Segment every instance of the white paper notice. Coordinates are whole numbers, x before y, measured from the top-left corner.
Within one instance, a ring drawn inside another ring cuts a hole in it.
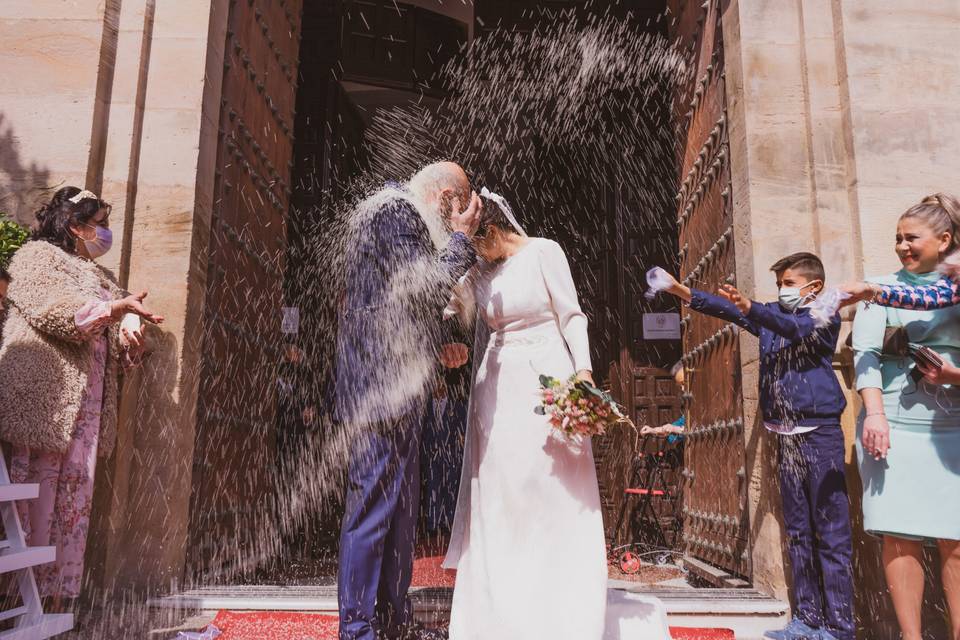
[[[676,313],[648,313],[643,315],[643,338],[646,340],[677,340],[681,338],[680,319],[680,314]]]
[[[285,334],[294,334],[298,333],[300,316],[299,315],[299,307],[282,307],[282,312],[281,331]]]

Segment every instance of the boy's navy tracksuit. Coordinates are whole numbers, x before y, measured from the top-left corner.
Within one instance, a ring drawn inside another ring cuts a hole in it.
[[[813,628],[824,628],[839,640],[854,640],[852,572],[852,543],[845,475],[844,437],[840,425],[840,417],[847,403],[833,370],[832,362],[840,331],[840,319],[837,314],[828,325],[818,328],[806,307],[800,307],[794,312],[787,311],[778,303],[752,303],[749,314],[743,315],[734,304],[721,297],[693,289],[690,307],[699,312],[729,321],[758,336],[760,347],[760,401],[764,422],[774,428],[817,427],[813,430],[791,435],[779,435],[780,449],[779,467],[785,526],[793,578],[794,616]]]

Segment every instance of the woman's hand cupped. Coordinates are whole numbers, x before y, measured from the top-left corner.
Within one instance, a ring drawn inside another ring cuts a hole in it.
[[[156,324],[161,324],[164,320],[163,316],[154,314],[147,309],[143,303],[143,301],[148,295],[147,291],[143,291],[137,295],[132,294],[121,299],[117,300],[112,303],[112,314],[115,319],[119,319],[128,313],[133,313],[150,322]]]
[[[125,355],[127,366],[134,365],[140,362],[147,354],[146,343],[146,339],[143,332],[143,327],[141,319],[139,315],[132,313],[128,313],[124,315],[120,325],[120,332],[119,339]]]

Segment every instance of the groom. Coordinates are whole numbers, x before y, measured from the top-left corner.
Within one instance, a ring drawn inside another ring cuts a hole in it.
[[[341,532],[338,583],[341,640],[397,639],[411,637],[412,612],[407,595],[412,576],[419,497],[419,440],[438,359],[448,368],[465,364],[465,355],[451,346],[443,346],[442,311],[456,282],[477,260],[471,241],[479,222],[480,203],[461,167],[446,161],[422,168],[404,188],[386,188],[360,205],[356,214],[354,252],[346,258],[346,290],[340,317],[337,350],[336,409],[339,419],[357,432],[351,444],[344,515]]]

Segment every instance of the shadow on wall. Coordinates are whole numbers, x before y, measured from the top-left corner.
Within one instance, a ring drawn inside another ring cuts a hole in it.
[[[7,117],[0,111],[0,211],[4,211],[20,223],[29,225],[33,223],[33,215],[37,202],[41,197],[55,188],[50,184],[51,171],[32,160],[27,167],[27,161],[20,156],[19,139]]]
[[[157,326],[149,326],[147,332],[149,355],[143,365],[125,374],[121,392],[118,435],[114,454],[98,468],[91,532],[99,533],[88,544],[84,596],[94,602],[103,596],[107,600],[132,586],[161,591],[168,590],[181,581],[186,545],[185,496],[176,488],[190,485],[192,456],[182,452],[192,450],[192,443],[177,442],[186,436],[178,426],[189,422],[178,400],[176,390],[180,373],[177,337]],[[148,584],[142,576],[151,576]]]

